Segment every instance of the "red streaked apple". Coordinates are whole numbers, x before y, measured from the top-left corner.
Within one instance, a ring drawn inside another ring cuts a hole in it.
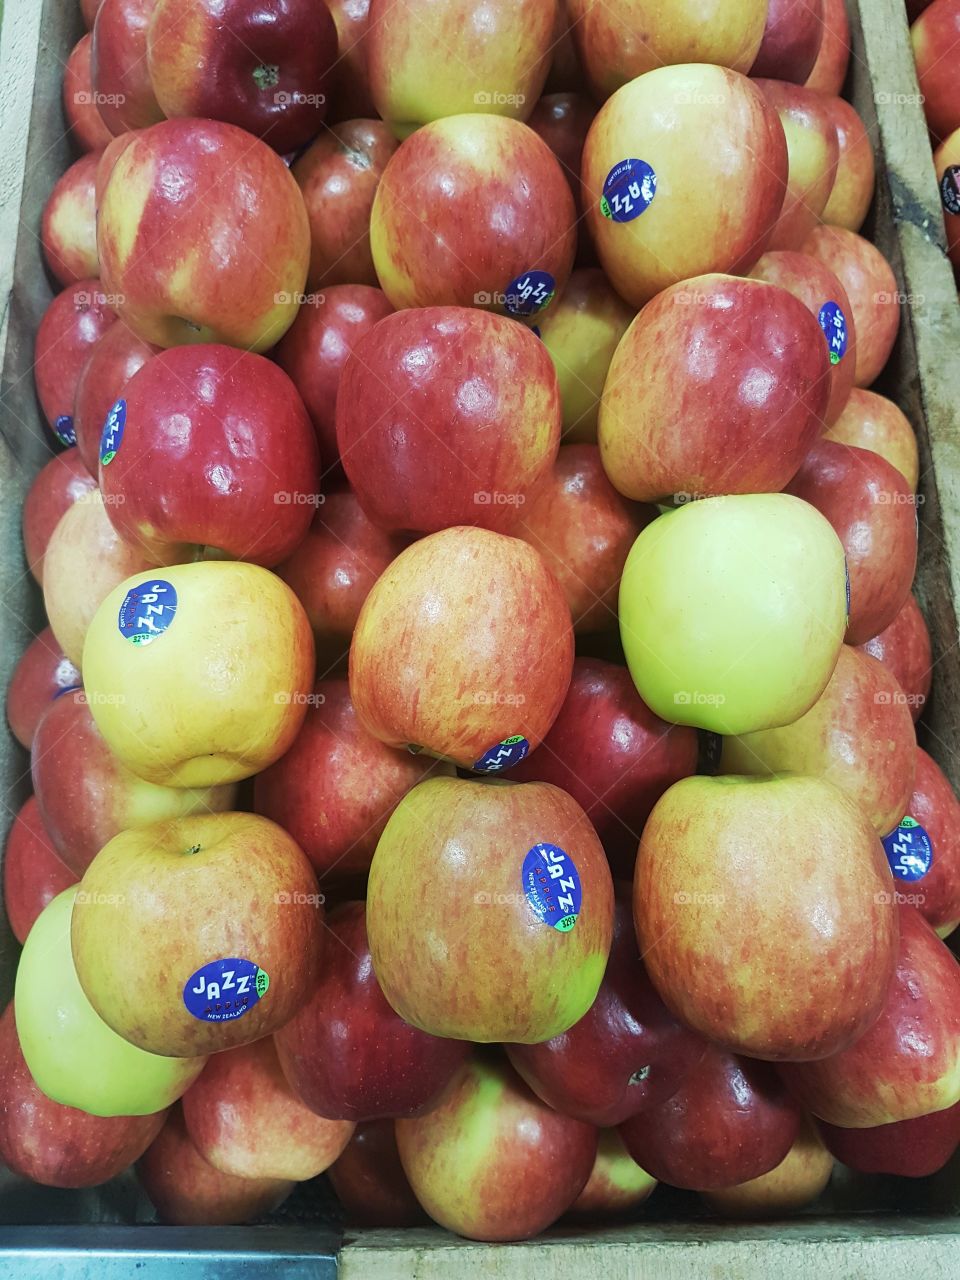
[[[905,892],[917,891],[917,908],[942,938],[948,936],[960,922],[960,803],[949,781],[934,759],[917,746],[914,788],[899,827],[884,842],[899,888]]]
[[[521,1240],[538,1234],[569,1209],[587,1182],[595,1160],[598,1139],[594,1127],[556,1113],[536,1098],[506,1063],[494,1056],[478,1055],[464,1066],[440,1105],[426,1115],[396,1122],[397,1141],[402,1163],[417,1198],[435,1222],[460,1235],[484,1241]]]
[[[76,883],[78,878],[59,858],[44,823],[35,797],[31,795],[18,811],[11,824],[3,856],[3,906],[12,931],[20,944],[24,943],[34,923],[46,906],[59,894]]]
[[[621,1137],[616,1129],[604,1129],[599,1132],[596,1159],[588,1181],[566,1215],[568,1221],[582,1221],[591,1225],[632,1213],[647,1200],[657,1186],[657,1180],[643,1170],[628,1153]]]
[[[916,19],[911,28],[911,41],[923,108],[931,134],[937,139],[944,139],[960,125],[960,103],[951,54],[960,38],[960,2],[956,0],[933,0]]]
[[[758,53],[750,71],[751,76],[769,78],[803,85],[814,68],[820,49],[824,31],[822,0],[769,0],[765,17],[766,23]]]
[[[26,561],[35,580],[42,586],[44,556],[54,531],[66,511],[81,498],[87,498],[96,488],[96,482],[86,469],[77,449],[72,447],[56,455],[43,465],[34,478],[27,491],[22,510],[22,536]]]
[[[642,833],[634,884],[634,914],[641,955],[656,988],[672,1011],[691,1027],[732,1051],[770,1060],[799,1061],[835,1055],[862,1035],[880,1013],[896,959],[897,921],[893,903],[893,882],[880,840],[859,806],[830,782],[814,777],[784,775],[775,777],[692,777],[679,781],[658,801]],[[659,1172],[633,1150],[640,1163],[657,1177]]]
[[[79,688],[81,684],[80,672],[62,651],[49,627],[46,627],[33,638],[14,669],[6,696],[6,714],[9,725],[19,744],[29,750],[41,719],[54,700],[66,691]]]
[[[385,168],[374,199],[370,228],[372,256],[382,289],[396,308],[444,305],[481,306],[522,318],[538,315],[565,286],[573,264],[577,235],[575,206],[564,172],[548,145],[528,126],[501,115],[454,115],[424,126],[402,143]]]
[[[868,655],[845,644],[827,686],[810,711],[789,725],[724,739],[720,766],[724,774],[770,775],[791,772],[826,779],[855,800],[880,837],[888,835],[906,811],[914,780],[915,735],[911,715],[894,677],[880,662]]]
[[[280,827],[254,814],[228,813],[194,815],[124,832],[107,843],[86,870],[74,906],[71,926],[73,955],[80,984],[95,1010],[114,1031],[147,1052],[183,1057],[199,1056],[249,1043],[277,1030],[304,1004],[319,976],[323,932],[315,876],[303,853]]]
[[[825,106],[836,130],[839,147],[839,157],[835,181],[822,215],[823,223],[846,228],[853,232],[859,232],[871,203],[875,185],[875,163],[872,143],[862,119],[854,108],[841,97],[826,98]]]
[[[850,43],[850,26],[844,0],[823,0],[822,13],[822,37],[816,60],[805,82],[806,87],[828,95],[839,95],[843,87],[851,54]]]
[[[858,647],[883,663],[895,678],[905,697],[914,721],[919,719],[928,696],[932,680],[932,650],[930,637],[923,615],[912,593],[906,600],[894,619],[884,630]]]
[[[324,971],[306,1003],[274,1037],[281,1067],[292,1091],[311,1112],[338,1122],[362,1122],[383,1118],[422,1114],[436,1104],[471,1050],[464,1041],[433,1036],[403,1021],[387,1002],[372,968],[363,901],[341,904],[328,916]]]
[[[613,928],[613,885],[601,845],[580,805],[559,788],[540,783],[498,785],[456,778],[434,778],[421,783],[403,798],[388,822],[373,859],[368,882],[367,926],[375,973],[388,1001],[401,1017],[430,1034],[482,1042],[536,1043],[564,1033],[588,1011],[598,993],[611,944]]]
[[[84,152],[94,152],[102,150],[114,137],[107,127],[97,107],[92,84],[91,57],[92,36],[85,34],[74,47],[64,67],[63,88],[62,92],[64,115],[68,125],[72,141]]]
[[[150,80],[147,56],[147,35],[149,20],[158,0],[102,0],[93,26],[92,45],[92,79],[99,110],[108,128],[115,136],[126,130],[144,128],[162,120],[164,115],[157,102]]]
[[[710,1209],[720,1216],[737,1219],[778,1218],[786,1214],[796,1213],[813,1202],[827,1186],[833,1170],[834,1160],[810,1119],[804,1115],[798,1137],[783,1160],[767,1173],[731,1187],[705,1192],[702,1197]]]
[[[105,189],[117,160],[122,152],[138,135],[138,130],[128,130],[114,137],[111,141],[99,154],[95,178],[95,203],[98,213]]]
[[[901,409],[891,400],[874,392],[854,387],[851,391],[842,412],[824,437],[828,440],[868,450],[881,456],[902,474],[911,493],[917,489],[919,478],[918,444],[913,427]]]
[[[462,306],[403,309],[386,317],[356,341],[342,369],[337,395],[336,430],[340,460],[360,504],[374,525],[393,532],[435,533],[453,526],[474,525],[504,533],[514,531],[556,460],[560,436],[561,404],[556,372],[543,343],[527,328],[506,317]]]
[[[123,323],[110,327],[89,353],[77,383],[74,405],[74,430],[80,456],[92,476],[98,477],[100,444],[104,426],[111,409],[119,399],[130,379],[160,348],[145,342]]]
[[[756,79],[767,100],[777,111],[785,132],[788,154],[788,180],[785,200],[769,243],[771,249],[798,250],[807,234],[818,224],[835,182],[839,157],[837,131],[822,95],[801,85],[770,79]]]
[[[805,303],[778,285],[726,275],[705,275],[671,286],[645,306],[624,335],[611,361],[600,404],[598,438],[603,466],[615,487],[627,497],[644,502],[684,502],[717,495],[774,492],[785,488],[820,433],[832,391],[831,365],[822,328]]]
[[[651,70],[617,91],[602,107],[590,129],[584,149],[582,175],[587,225],[611,284],[625,300],[638,308],[667,286],[706,273],[747,271],[764,252],[783,204],[788,171],[787,148],[782,124],[758,87],[737,72],[714,66],[689,65]]]
[[[94,200],[94,178],[98,157],[94,154],[85,154],[73,163],[57,180],[43,208],[40,232],[44,260],[51,274],[63,287],[99,274],[96,238],[96,220]]]
[[[400,1162],[393,1120],[379,1120],[357,1125],[353,1136],[342,1154],[327,1171],[329,1182],[344,1209],[347,1222],[354,1226],[398,1228],[423,1225],[428,1219],[415,1196]]]
[[[582,212],[581,203],[580,172],[583,148],[590,125],[596,113],[596,104],[584,94],[573,92],[547,94],[540,98],[526,122],[548,145],[561,165],[571,189],[578,213]]]
[[[118,317],[97,279],[87,279],[68,286],[52,300],[40,321],[35,337],[33,373],[40,406],[51,428],[61,443],[69,446],[76,443],[73,422],[75,392],[81,371],[92,347]]]
[[[314,675],[314,649],[308,618],[288,586],[264,568],[240,562],[208,561],[133,575],[107,596],[88,629],[83,662],[84,685],[93,716],[110,749],[139,777],[165,786],[208,787],[252,776],[274,762],[291,746],[302,724]]]
[[[273,347],[293,321],[306,278],[310,239],[308,217],[299,188],[281,158],[264,143],[232,125],[208,120],[176,119],[136,133],[117,156],[98,210],[98,247],[105,286],[118,296],[117,311],[141,338],[165,347],[188,343],[224,342],[258,352]],[[216,246],[216,271],[209,270],[211,246]]]
[[[569,687],[573,661],[573,635],[569,610],[560,587],[537,552],[522,541],[482,529],[456,527],[425,537],[404,550],[386,569],[363,602],[351,645],[349,667],[350,693],[362,727],[388,745],[414,748],[481,772],[499,772],[517,762],[540,744],[556,717]],[[483,625],[477,623],[476,605],[482,607]]]
[[[851,1168],[865,1174],[883,1174],[901,1177],[927,1177],[939,1171],[953,1155],[960,1143],[960,1102],[951,1107],[912,1119],[867,1128],[847,1129],[820,1121],[818,1126],[823,1140],[835,1158]]]
[[[846,1128],[863,1129],[914,1118],[953,1107],[960,1099],[960,964],[913,905],[901,901],[897,906],[900,939],[896,969],[878,1018],[851,1046],[821,1061],[783,1064],[780,1073],[801,1104],[828,1123]]]
[[[330,120],[342,121],[360,118],[368,119],[377,115],[370,88],[366,46],[366,35],[369,24],[369,0],[326,0],[327,6],[334,20],[338,35],[338,61],[335,69],[335,77]]]

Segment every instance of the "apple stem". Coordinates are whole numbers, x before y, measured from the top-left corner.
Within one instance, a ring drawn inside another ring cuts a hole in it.
[[[197,854],[201,851],[201,844],[194,844],[194,845],[185,850],[185,856],[189,856]]]
[[[255,81],[258,87],[263,90],[275,87],[279,81],[279,65],[262,64],[255,68],[252,74]]]

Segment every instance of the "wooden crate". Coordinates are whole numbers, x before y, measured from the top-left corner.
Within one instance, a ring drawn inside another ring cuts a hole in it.
[[[867,230],[892,263],[905,299],[900,336],[879,388],[897,400],[917,429],[921,453],[920,562],[917,588],[932,634],[937,675],[922,729],[924,743],[959,788],[960,655],[956,605],[960,590],[960,309],[945,250],[937,186],[909,46],[903,0],[848,0],[855,41],[848,89],[875,142],[879,174],[876,200]],[[649,1221],[587,1233],[558,1229],[526,1245],[477,1245],[436,1230],[347,1232],[338,1258],[342,1280],[491,1276],[559,1280],[606,1277],[612,1280],[701,1276],[884,1280],[914,1274],[927,1280],[958,1275],[960,1163],[920,1186],[887,1180],[836,1178],[830,1202],[837,1212],[772,1224],[727,1225],[703,1220]],[[42,619],[38,593],[25,570],[19,524],[23,491],[49,452],[32,388],[32,337],[49,296],[37,238],[41,203],[73,155],[64,134],[60,98],[62,63],[81,30],[74,0],[8,0],[0,46],[0,258],[2,385],[0,480],[0,679],[5,687],[14,664]],[[197,1233],[152,1227],[72,1226],[44,1230],[1,1225],[9,1221],[120,1222],[135,1210],[130,1188],[48,1199],[21,1184],[12,1200],[0,1181],[0,1268],[10,1276],[59,1275],[122,1276],[138,1266],[142,1274],[201,1276],[321,1276],[330,1237],[291,1225]],[[30,787],[27,756],[5,731],[0,737],[0,764],[6,795],[0,838]],[[6,923],[0,919],[0,1000],[10,997],[17,950]],[[12,1202],[30,1212],[3,1212]],[[83,1258],[92,1241],[99,1254]]]

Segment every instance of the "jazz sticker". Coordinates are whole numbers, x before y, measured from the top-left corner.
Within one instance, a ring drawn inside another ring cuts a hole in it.
[[[539,843],[529,850],[524,859],[521,876],[523,891],[533,912],[541,922],[563,932],[570,931],[576,923],[581,907],[582,894],[580,878],[572,858],[559,846],[549,843]]]
[[[266,972],[249,960],[241,958],[225,958],[204,964],[189,978],[183,989],[183,1001],[189,1013],[199,1020],[210,1022],[230,1021],[241,1017],[263,998],[269,987],[269,978]]]
[[[556,285],[554,277],[548,272],[537,270],[531,270],[516,277],[508,284],[504,293],[504,307],[511,315],[525,317],[535,314],[548,305],[555,295]]]
[[[128,590],[121,605],[118,616],[118,629],[125,638],[138,645],[145,645],[163,634],[174,620],[177,607],[177,593],[172,584],[164,580],[148,580]]]
[[[71,415],[59,415],[54,424],[54,432],[58,440],[66,446],[73,446],[77,444],[77,439],[73,419]]]
[[[933,848],[931,839],[925,829],[911,816],[905,816],[894,831],[881,840],[893,875],[903,880],[917,881],[929,872],[933,859]]]
[[[818,320],[827,342],[830,361],[832,365],[837,365],[847,350],[848,338],[848,326],[844,313],[838,304],[833,301],[828,301],[819,309]]]
[[[632,221],[646,211],[656,194],[657,180],[655,172],[645,161],[633,158],[623,160],[613,167],[606,177],[600,202],[600,212],[605,218],[622,223]]]
[[[942,204],[946,211],[954,215],[960,214],[960,166],[950,165],[945,170],[940,181],[940,192]]]
[[[126,415],[126,403],[124,399],[119,399],[111,408],[105,421],[101,436],[99,461],[102,466],[107,466],[115,457],[123,438]]]
[[[514,735],[503,740],[487,750],[473,766],[474,771],[489,773],[500,772],[513,766],[525,758],[529,751],[529,741],[521,735]]]

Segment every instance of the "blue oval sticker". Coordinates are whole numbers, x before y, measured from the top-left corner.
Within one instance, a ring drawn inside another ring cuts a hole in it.
[[[927,874],[933,862],[933,845],[928,833],[912,816],[905,816],[893,832],[881,839],[891,870],[897,878],[908,881],[917,881]]]
[[[507,285],[504,295],[504,307],[512,315],[525,317],[536,313],[548,305],[555,295],[556,287],[555,279],[550,273],[539,270],[531,270],[516,277]]]
[[[948,213],[955,215],[960,214],[960,166],[950,165],[945,170],[940,181],[940,192],[942,205]]]
[[[541,922],[563,932],[571,931],[581,910],[582,893],[580,878],[572,858],[560,847],[551,843],[539,843],[529,850],[524,859],[521,876],[523,891],[532,910]]]
[[[632,221],[646,211],[656,195],[657,181],[655,170],[643,160],[632,158],[623,160],[613,167],[606,177],[600,202],[600,212],[605,218],[622,223]]]
[[[828,301],[821,306],[818,315],[818,321],[827,341],[830,363],[836,366],[846,352],[848,341],[848,325],[843,311],[835,301]]]
[[[59,415],[54,424],[54,433],[59,441],[66,446],[70,447],[76,445],[77,441],[73,418],[71,415]]]
[[[126,403],[124,399],[119,399],[111,408],[105,421],[101,436],[99,460],[102,466],[107,466],[112,461],[120,447],[124,431],[126,415]]]
[[[145,645],[163,634],[174,620],[178,603],[176,589],[166,580],[153,579],[143,582],[128,591],[121,605],[118,616],[118,629],[125,638],[138,645]]]
[[[521,735],[515,735],[505,739],[488,749],[472,767],[477,772],[500,772],[513,766],[525,758],[529,751],[529,741]]]
[[[183,1001],[188,1011],[197,1019],[208,1022],[230,1021],[241,1017],[263,998],[269,987],[269,978],[265,971],[251,961],[241,958],[224,958],[203,964],[188,980],[183,989]]]

